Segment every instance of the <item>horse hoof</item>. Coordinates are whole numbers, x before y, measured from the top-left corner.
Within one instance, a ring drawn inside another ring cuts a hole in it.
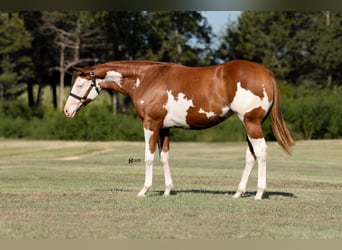
[[[263,191],[258,191],[255,197],[254,198],[255,201],[259,201],[262,200],[263,195]]]
[[[171,196],[170,195],[171,190],[165,190],[165,192],[163,194],[164,198],[165,197]]]
[[[235,199],[240,198],[243,193],[244,192],[238,191],[234,194],[233,198]]]
[[[173,185],[171,185],[165,189],[163,196],[166,197],[170,196],[171,190],[173,187]]]

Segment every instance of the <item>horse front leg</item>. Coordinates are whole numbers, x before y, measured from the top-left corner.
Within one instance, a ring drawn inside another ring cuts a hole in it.
[[[139,197],[146,197],[146,194],[152,185],[153,173],[153,168],[154,156],[156,148],[156,143],[158,136],[158,131],[154,131],[147,129],[149,128],[144,127],[145,147],[145,180],[143,188],[141,190],[137,195]]]
[[[151,148],[151,142],[152,144],[154,135],[153,137],[154,132],[144,127],[145,147],[145,180],[143,188],[140,191],[137,196],[140,197],[146,197],[146,193],[150,188],[152,186],[153,170],[153,165],[155,149],[155,145],[153,150],[153,145]]]
[[[165,180],[165,187],[164,196],[169,196],[172,188],[173,188],[173,183],[170,170],[169,161],[169,129],[162,129],[160,132],[159,139],[158,143],[160,151],[160,159],[163,165],[164,174]]]

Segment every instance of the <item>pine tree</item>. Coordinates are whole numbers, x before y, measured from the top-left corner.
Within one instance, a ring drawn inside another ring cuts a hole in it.
[[[0,13],[0,33],[2,34],[0,37],[0,108],[3,108],[4,101],[9,100],[13,100],[26,91],[27,80],[32,74],[32,63],[31,58],[27,55],[27,51],[30,47],[31,35],[25,30],[23,20],[19,17],[18,13]]]

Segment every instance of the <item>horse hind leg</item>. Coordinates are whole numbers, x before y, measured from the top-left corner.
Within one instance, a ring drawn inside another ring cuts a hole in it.
[[[266,189],[266,155],[267,147],[266,142],[263,135],[262,126],[262,116],[253,117],[253,111],[246,116],[244,118],[244,123],[247,133],[247,138],[248,146],[246,153],[246,166],[237,191],[233,198],[239,198],[242,193],[246,191],[247,182],[253,166],[256,159],[258,163],[258,190],[254,200],[261,200],[264,193]]]
[[[258,188],[257,193],[254,199],[257,200],[262,200],[263,195],[266,189],[266,155],[267,147],[266,142],[264,138],[260,138],[256,139],[249,138],[255,152],[255,155],[257,159],[258,163]]]
[[[251,152],[252,148],[249,146],[248,145],[246,149],[246,153],[245,160],[246,158],[245,168],[240,182],[238,186],[238,189],[233,198],[240,198],[242,194],[244,194],[246,191],[247,184],[249,176],[253,168],[255,161],[254,151],[253,153]]]
[[[162,151],[161,154],[161,158],[160,158],[162,163],[163,163],[164,174],[165,178],[165,187],[164,196],[166,197],[170,195],[171,190],[173,187],[173,183],[170,170],[169,163],[169,152],[167,151]]]

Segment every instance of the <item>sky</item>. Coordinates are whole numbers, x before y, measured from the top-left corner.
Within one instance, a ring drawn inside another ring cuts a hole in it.
[[[238,17],[241,13],[241,11],[203,11],[202,13],[207,19],[209,23],[212,27],[215,34],[219,34],[227,25],[229,21],[236,21]]]
[[[219,37],[220,34],[224,32],[229,22],[236,21],[238,17],[241,13],[241,11],[204,11],[203,10],[202,15],[207,18],[208,23],[212,26],[213,32],[213,33]],[[211,46],[213,48],[217,48],[219,45],[219,41],[217,37],[213,39]]]

